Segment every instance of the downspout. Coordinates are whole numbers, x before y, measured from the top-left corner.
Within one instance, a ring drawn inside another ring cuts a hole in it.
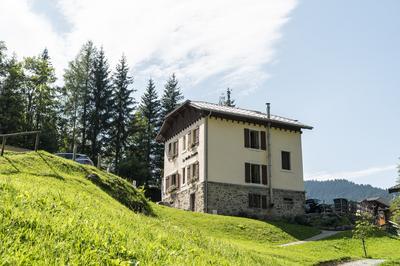
[[[209,111],[209,114],[205,117],[205,121],[204,126],[205,124],[204,133],[205,131],[204,138],[204,181],[205,185],[204,192],[205,209],[205,213],[208,213],[208,120],[212,113],[212,111]]]
[[[267,116],[268,120],[267,125],[267,169],[267,175],[269,187],[269,207],[272,208],[274,204],[273,202],[273,198],[272,179],[272,172],[271,167],[272,169],[271,150],[271,122],[270,107],[270,103],[266,103],[267,107]]]

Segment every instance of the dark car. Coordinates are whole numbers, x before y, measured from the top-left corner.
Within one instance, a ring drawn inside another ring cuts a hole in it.
[[[76,156],[75,161],[81,164],[89,165],[93,166],[94,164],[93,162],[87,155],[83,154],[76,154]],[[63,158],[71,160],[73,159],[73,153],[58,153],[54,154],[56,155]]]
[[[320,213],[321,211],[320,205],[320,201],[317,199],[307,199],[305,203],[305,209],[306,213]]]

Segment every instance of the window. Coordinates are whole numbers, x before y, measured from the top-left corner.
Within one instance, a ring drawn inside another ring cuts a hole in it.
[[[259,147],[259,133],[258,131],[250,130],[250,148],[258,149]]]
[[[259,208],[266,209],[267,207],[267,199],[266,195],[263,195],[250,193],[248,195],[249,208]]]
[[[245,145],[243,145],[247,148],[259,149],[266,150],[266,135],[265,131],[250,130],[250,129],[245,128],[244,131],[244,139]]]
[[[199,175],[199,163],[197,162],[191,165],[193,166],[191,167],[192,171],[192,179],[198,179]]]
[[[267,185],[267,166],[265,165],[253,164],[249,163],[245,163],[245,182],[248,183],[260,184]]]
[[[258,183],[256,184],[260,183],[260,165],[255,164],[251,164],[251,183]]]
[[[182,184],[185,184],[186,182],[186,176],[185,171],[186,173],[185,169],[186,170],[185,166],[183,169],[182,167]]]
[[[287,170],[291,170],[291,169],[290,152],[284,151],[281,152],[282,169]]]
[[[190,131],[189,132],[187,136],[188,138],[188,148],[191,148],[198,145],[199,143],[199,129],[198,127]]]
[[[194,145],[198,145],[199,143],[199,128],[197,128],[193,130],[193,141]]]
[[[188,183],[198,180],[199,176],[199,164],[200,163],[196,162],[192,164],[187,166],[186,169],[186,178]]]
[[[169,159],[172,159],[178,156],[178,140],[171,142],[168,144],[168,150],[167,154]]]
[[[175,173],[171,175],[165,177],[165,190],[168,192],[170,192],[176,189],[177,188],[179,188],[179,174],[177,173]]]
[[[290,206],[294,205],[294,200],[291,198],[283,198],[283,202],[285,205],[289,205]]]
[[[186,149],[186,135],[183,136],[183,140],[182,145],[183,143],[182,148],[184,152]]]

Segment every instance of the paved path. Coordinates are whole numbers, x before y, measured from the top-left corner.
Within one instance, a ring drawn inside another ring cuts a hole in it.
[[[381,259],[365,259],[363,260],[359,260],[350,262],[342,263],[344,264],[339,264],[339,266],[375,266],[379,265],[385,261]]]
[[[311,241],[315,241],[326,238],[330,236],[334,235],[342,231],[330,231],[322,230],[321,233],[310,238],[300,241],[292,242],[280,245],[281,246],[288,246],[301,244],[306,243]]]

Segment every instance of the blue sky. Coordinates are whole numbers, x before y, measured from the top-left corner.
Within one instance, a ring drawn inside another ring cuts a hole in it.
[[[186,98],[216,102],[227,86],[233,89],[233,95],[239,107],[264,111],[266,101],[272,102],[272,113],[298,119],[315,127],[313,131],[305,131],[303,135],[304,172],[306,179],[346,178],[357,183],[366,183],[385,188],[394,184],[397,174],[396,166],[400,156],[399,134],[400,130],[400,34],[399,1],[360,1],[275,0],[243,1],[207,1],[173,0],[131,1],[117,0],[111,1],[79,0],[3,0],[0,4],[0,38],[5,41],[11,52],[16,52],[20,57],[38,54],[44,47],[48,47],[61,85],[63,68],[75,56],[83,42],[91,38],[98,46],[103,45],[112,67],[123,52],[130,62],[138,97],[142,92],[148,77],[155,78],[160,92],[165,79],[174,71],[177,75]]]

